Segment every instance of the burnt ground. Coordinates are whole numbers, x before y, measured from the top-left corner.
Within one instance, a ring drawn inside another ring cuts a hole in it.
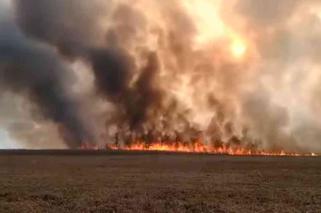
[[[321,157],[234,157],[230,156],[146,153],[78,152],[8,152],[0,152],[0,212],[125,212],[321,212]]]

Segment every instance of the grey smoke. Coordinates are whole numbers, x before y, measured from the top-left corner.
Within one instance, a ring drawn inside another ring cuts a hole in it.
[[[235,62],[228,53],[229,45],[224,39],[210,43],[200,48],[196,48],[194,40],[198,30],[196,21],[187,9],[178,1],[135,1],[71,0],[14,0],[14,17],[9,18],[1,25],[0,56],[1,87],[6,91],[17,94],[30,101],[33,109],[34,119],[50,121],[56,125],[69,147],[77,147],[84,143],[96,143],[103,144],[112,142],[117,131],[124,141],[134,138],[152,140],[192,141],[199,137],[212,144],[219,146],[223,144],[251,146],[274,150],[285,149],[293,151],[317,151],[321,149],[319,140],[321,125],[315,118],[320,114],[320,90],[318,86],[321,76],[317,72],[320,68],[320,16],[305,9],[320,6],[319,1],[290,1],[238,0],[235,5],[223,4],[224,8],[233,13],[223,14],[224,10],[219,15],[224,17],[224,21],[237,29],[251,40],[250,52],[254,49],[255,54],[249,53],[252,58],[246,59],[241,63]],[[28,129],[24,122],[12,125],[11,132],[16,132],[20,129]],[[81,64],[79,67],[86,70],[85,76],[81,69],[69,70],[75,64]],[[83,84],[92,84],[89,90],[81,93]],[[77,75],[83,75],[82,80],[77,79]]]
[[[78,147],[81,142],[90,138],[90,134],[86,129],[81,120],[78,114],[78,107],[76,102],[69,95],[67,91],[67,84],[72,82],[72,77],[64,64],[53,50],[45,45],[26,39],[11,21],[3,18],[1,23],[0,32],[0,79],[2,92],[8,91],[28,97],[39,111],[40,116],[59,124],[60,129],[60,133],[70,147]]]

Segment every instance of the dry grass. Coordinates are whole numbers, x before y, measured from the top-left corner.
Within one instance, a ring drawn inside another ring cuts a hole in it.
[[[123,154],[113,155],[109,154],[103,155],[13,155],[4,154],[0,155],[0,212],[162,212],[321,212],[321,158],[235,157],[222,156],[192,155],[144,154]]]

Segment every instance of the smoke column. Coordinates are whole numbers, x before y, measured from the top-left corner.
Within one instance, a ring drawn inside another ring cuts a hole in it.
[[[32,119],[38,122],[40,116],[50,123],[39,126],[50,125],[57,129],[64,143],[73,148],[85,143],[106,144],[117,138],[124,143],[130,143],[132,137],[146,141],[163,140],[180,140],[188,142],[200,137],[206,144],[236,144],[273,150],[283,149],[298,152],[321,152],[321,124],[318,118],[321,113],[320,84],[321,77],[320,66],[321,47],[318,41],[321,35],[321,5],[318,1],[234,0],[227,3],[221,0],[152,1],[142,0],[91,0],[13,0],[10,15],[1,22],[0,59],[1,88],[29,101],[35,115]],[[13,136],[17,128],[12,128]]]
[[[9,21],[4,20],[1,24],[0,35],[1,35],[0,48],[0,79],[2,92],[8,91],[28,97],[35,107],[41,117],[48,119],[59,125],[61,135],[65,140],[69,147],[78,147],[83,140],[89,139],[89,134],[86,130],[77,114],[77,103],[74,102],[67,92],[67,83],[71,81],[68,75],[67,68],[54,51],[42,44],[28,40],[22,36],[14,24]]]

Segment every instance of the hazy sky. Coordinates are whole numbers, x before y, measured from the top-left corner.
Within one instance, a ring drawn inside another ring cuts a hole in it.
[[[8,149],[19,148],[21,147],[18,142],[17,144],[10,136],[9,136],[7,131],[2,129],[0,129],[0,141],[1,141],[0,145],[0,149]]]
[[[16,144],[15,144],[13,139],[11,139],[7,132],[7,130],[0,127],[0,149],[15,148],[16,148]],[[5,10],[8,10],[8,5],[10,0],[0,0],[0,15],[2,12],[3,14]],[[0,22],[1,20],[1,14],[0,16]]]

